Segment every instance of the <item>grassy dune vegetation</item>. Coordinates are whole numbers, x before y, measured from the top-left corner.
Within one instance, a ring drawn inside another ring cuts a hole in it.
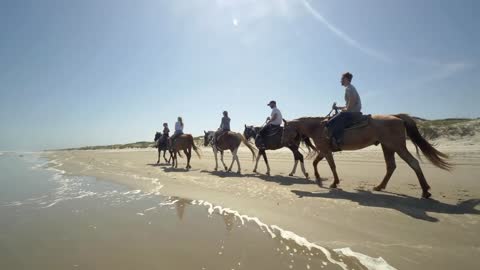
[[[444,139],[458,140],[465,139],[475,136],[480,133],[480,118],[473,119],[461,118],[454,118],[434,120],[428,120],[420,118],[415,118],[422,134],[427,138],[431,140]],[[66,150],[89,150],[112,149],[146,148],[154,147],[154,143],[150,141],[143,141],[139,142],[124,144],[119,144],[100,146],[88,146],[79,148],[65,149]],[[203,145],[203,136],[199,136],[194,138],[196,146],[200,146]]]

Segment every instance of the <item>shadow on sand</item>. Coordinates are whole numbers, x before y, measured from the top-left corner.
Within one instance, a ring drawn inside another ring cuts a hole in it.
[[[275,182],[281,185],[307,184],[315,184],[315,182],[307,179],[287,176],[278,175],[272,176],[257,174],[253,173],[243,174],[239,174],[235,172],[215,171],[202,170],[199,172],[210,174],[221,178],[232,177],[252,177],[259,178],[265,181],[270,182]]]
[[[429,216],[426,212],[445,214],[472,214],[479,215],[480,211],[474,208],[480,204],[480,199],[471,199],[463,201],[455,205],[445,203],[432,199],[422,199],[400,194],[386,192],[376,193],[372,193],[371,191],[359,190],[355,192],[350,192],[339,189],[329,189],[328,192],[311,192],[296,190],[292,190],[299,198],[306,197],[312,197],[332,199],[338,199],[349,200],[363,206],[385,208],[396,210],[411,217],[431,222],[439,222],[437,218]]]
[[[146,165],[154,167],[164,167],[171,166],[171,164],[167,163],[158,163],[160,164],[152,163],[148,163],[150,164],[146,164]]]

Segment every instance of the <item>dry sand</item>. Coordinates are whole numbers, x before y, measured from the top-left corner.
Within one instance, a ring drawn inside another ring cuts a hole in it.
[[[422,167],[432,190],[433,200],[420,199],[421,190],[414,172],[397,156],[397,168],[385,192],[375,192],[371,189],[380,182],[386,171],[380,147],[373,147],[360,151],[339,153],[335,155],[338,170],[341,180],[340,189],[319,188],[313,181],[304,179],[299,168],[295,177],[287,176],[293,165],[293,156],[288,150],[268,151],[272,176],[252,173],[253,165],[250,152],[243,148],[239,151],[242,168],[242,175],[224,172],[214,172],[213,154],[210,148],[202,148],[202,159],[192,158],[192,170],[185,171],[186,160],[180,158],[179,169],[173,169],[166,165],[155,166],[157,158],[155,149],[142,150],[76,151],[52,152],[48,157],[63,164],[60,168],[73,175],[90,175],[105,180],[116,181],[137,188],[148,190],[157,189],[162,195],[175,196],[206,201],[236,210],[243,214],[257,217],[267,224],[276,225],[305,237],[312,242],[328,248],[348,248],[372,257],[383,257],[389,264],[398,269],[478,269],[480,253],[480,146],[471,142],[439,143],[439,148],[450,155],[455,166],[453,172],[445,172],[424,161]],[[332,174],[324,160],[319,167],[325,188],[332,182]],[[312,160],[306,160],[307,171],[313,176]],[[262,159],[258,170],[263,174],[266,169]],[[230,163],[231,157],[228,153],[225,160]]]

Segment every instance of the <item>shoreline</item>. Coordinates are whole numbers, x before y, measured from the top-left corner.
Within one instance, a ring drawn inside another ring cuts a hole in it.
[[[476,255],[480,255],[480,240],[476,233],[480,230],[478,204],[473,199],[480,198],[480,184],[475,181],[480,167],[480,150],[468,145],[469,155],[458,158],[464,149],[448,146],[446,151],[455,156],[456,170],[450,174],[439,170],[427,163],[421,164],[432,187],[433,200],[420,200],[420,190],[414,174],[402,161],[398,160],[398,168],[385,192],[374,192],[371,188],[381,180],[385,171],[382,153],[375,148],[354,152],[346,152],[336,156],[341,183],[338,190],[320,189],[313,181],[302,178],[299,169],[295,177],[288,177],[292,165],[291,152],[282,150],[268,153],[272,170],[272,177],[250,173],[254,165],[245,149],[239,150],[242,167],[242,176],[230,173],[212,171],[214,164],[211,149],[202,147],[203,159],[192,158],[193,169],[189,172],[164,166],[152,166],[156,158],[156,149],[138,150],[104,150],[58,151],[45,153],[49,160],[56,160],[63,164],[57,168],[66,171],[67,175],[93,176],[99,179],[120,183],[136,189],[151,191],[155,189],[163,196],[175,196],[196,200],[204,200],[216,205],[232,209],[249,216],[258,217],[267,224],[275,225],[305,237],[315,244],[334,249],[347,247],[374,258],[381,257],[396,269],[446,269],[457,266],[466,269],[474,269]],[[319,167],[322,177],[328,177],[323,186],[328,186],[331,181],[331,174],[327,165],[322,162]],[[306,160],[307,171],[312,175],[311,160]],[[259,167],[259,172],[265,172],[263,161]],[[226,154],[226,163],[230,162],[230,155]],[[179,167],[184,165],[185,160],[180,159]],[[458,226],[462,226],[462,232],[458,233]]]

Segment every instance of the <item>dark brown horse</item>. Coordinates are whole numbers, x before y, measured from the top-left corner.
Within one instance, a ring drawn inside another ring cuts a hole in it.
[[[253,172],[257,173],[257,169],[260,157],[263,156],[265,162],[267,167],[266,175],[270,175],[270,168],[266,154],[266,150],[277,150],[285,147],[289,148],[292,152],[294,156],[295,163],[293,168],[289,175],[292,176],[295,174],[297,168],[298,162],[300,162],[302,171],[304,175],[308,180],[309,176],[305,169],[304,163],[304,159],[303,155],[299,152],[299,145],[302,138],[301,136],[295,136],[286,140],[282,143],[282,134],[280,131],[279,133],[269,136],[264,139],[265,145],[265,149],[260,149],[256,159],[256,163]],[[247,140],[258,137],[256,136],[262,128],[260,127],[249,126],[245,125],[244,136]],[[305,141],[308,147],[309,142]],[[309,139],[306,136],[305,139]]]
[[[417,148],[436,166],[447,171],[452,168],[451,164],[447,161],[448,156],[434,148],[420,133],[414,120],[409,116],[405,114],[398,114],[396,115],[373,115],[369,121],[369,124],[361,128],[349,129],[345,130],[344,137],[344,143],[340,150],[358,150],[375,144],[381,144],[387,168],[387,172],[383,180],[374,190],[379,191],[385,189],[396,167],[395,158],[395,152],[415,171],[422,189],[422,197],[428,198],[432,195],[429,192],[430,187],[427,182],[418,161],[408,150],[406,144],[406,134]],[[317,165],[321,159],[326,158],[332,171],[334,177],[334,181],[330,188],[336,188],[339,183],[336,167],[333,157],[331,145],[326,126],[327,122],[327,118],[321,117],[305,117],[286,122],[285,120],[285,126],[282,141],[287,142],[299,134],[307,136],[313,139],[318,154],[313,163],[318,186],[321,186]]]
[[[166,138],[162,138],[163,134],[159,132],[156,132],[154,139],[155,143],[155,147],[158,148],[158,157],[157,164],[159,164],[160,163],[161,153],[163,150],[163,157],[166,163],[170,164],[170,162],[172,158],[172,154],[169,150],[168,145],[168,137]],[[166,158],[166,152],[168,151],[170,152],[170,156],[168,160]]]
[[[177,152],[182,151],[182,149],[187,158],[187,164],[186,168],[187,170],[191,168],[190,163],[191,158],[192,154],[192,147],[195,152],[200,159],[201,157],[196,146],[194,142],[193,137],[191,134],[182,134],[177,137],[173,142],[170,148],[171,151],[173,156],[172,167],[177,168],[178,166]]]
[[[210,131],[208,132],[204,131],[205,134],[204,139],[204,145],[206,146],[211,145],[213,149],[214,153],[215,161],[216,165],[214,170],[217,171],[218,165],[217,152],[219,151],[221,155],[221,161],[226,171],[231,171],[235,160],[237,163],[238,169],[237,173],[241,173],[241,168],[239,160],[237,153],[241,143],[243,142],[252,153],[254,160],[255,156],[254,147],[239,133],[229,131],[217,137],[215,144],[214,141],[215,131]],[[230,166],[228,170],[223,159],[223,151],[230,150],[232,154],[232,161]]]

